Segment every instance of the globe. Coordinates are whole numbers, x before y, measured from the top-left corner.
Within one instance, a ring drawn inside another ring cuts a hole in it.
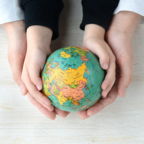
[[[52,53],[48,58],[42,72],[43,88],[42,92],[43,90],[44,95],[48,97],[56,108],[66,111],[72,112],[77,111],[82,111],[94,105],[101,97],[101,91],[102,93],[101,85],[104,79],[105,75],[105,71],[100,66],[98,57],[91,52],[86,49],[85,49],[78,47],[70,46],[68,47],[61,48]]]

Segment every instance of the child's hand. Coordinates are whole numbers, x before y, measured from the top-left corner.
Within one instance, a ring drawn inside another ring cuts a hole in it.
[[[50,46],[52,34],[52,32],[49,28],[41,26],[32,26],[27,29],[27,51],[22,74],[22,79],[26,86],[29,92],[29,94],[28,96],[31,102],[44,114],[48,117],[52,119],[56,118],[55,117],[54,106],[51,105],[51,101],[39,91],[43,90],[42,89],[42,80],[40,74],[44,65],[46,61],[47,56],[50,54]],[[69,113],[58,110],[59,114],[60,116],[62,112],[63,114],[64,118]],[[55,109],[56,110],[57,112],[57,109]]]
[[[116,66],[115,61],[115,57],[112,52],[108,45],[104,40],[104,29],[99,26],[91,24],[90,24],[85,27],[84,39],[83,42],[83,47],[88,49],[93,52],[93,53],[99,57],[101,67],[107,71],[106,77],[105,78],[101,86],[103,90],[102,93],[102,97],[105,99],[108,93],[111,89],[115,81],[115,68]]]
[[[40,103],[32,96],[28,93],[27,95],[31,103],[39,109],[39,111],[47,117],[51,119],[52,120],[54,120],[56,118],[56,114],[64,118],[68,116],[67,115],[70,113],[68,112],[66,112],[61,110],[57,108],[54,109],[54,111],[50,111],[46,108]]]
[[[101,67],[107,71],[106,77],[105,78],[101,86],[103,90],[102,92],[102,96],[103,98],[98,101],[95,105],[86,110],[78,112],[78,116],[79,115],[81,119],[85,119],[99,111],[109,104],[114,101],[117,96],[117,87],[113,87],[115,81],[115,70],[116,66],[115,61],[115,57],[107,44],[104,40],[104,29],[99,26],[91,24],[85,27],[85,30],[83,42],[83,47],[88,49],[93,52],[93,53],[99,57]],[[112,88],[113,86],[112,94],[110,91]],[[107,96],[108,94],[108,98]]]

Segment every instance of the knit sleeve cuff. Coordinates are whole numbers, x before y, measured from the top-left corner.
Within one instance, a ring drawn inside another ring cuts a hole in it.
[[[102,27],[107,31],[108,28],[111,22],[113,15],[113,13],[119,2],[119,0],[82,0],[83,12],[83,17],[82,21],[80,25],[80,29],[83,30],[84,30],[86,25],[89,24],[96,24]]]
[[[27,28],[33,25],[38,25],[45,26],[51,29],[53,32],[52,40],[58,38],[59,34],[58,27],[59,21],[59,17],[61,10],[62,12],[63,6],[64,6],[62,1],[60,0],[22,0],[21,4],[23,9],[24,9],[25,15],[26,31],[27,29]]]

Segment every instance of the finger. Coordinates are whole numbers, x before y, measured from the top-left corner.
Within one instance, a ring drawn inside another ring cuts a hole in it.
[[[52,120],[54,120],[56,117],[56,115],[54,111],[52,112],[51,112],[44,107],[34,98],[28,93],[27,95],[31,103],[38,108],[40,112],[44,114],[44,115]]]
[[[102,92],[102,98],[106,98],[110,90],[111,90],[114,83],[114,82],[104,90]]]
[[[91,107],[87,110],[82,111],[78,112],[78,116],[79,115],[81,119],[85,119],[88,118],[88,117],[93,115],[97,113],[103,109],[108,105],[110,104],[117,98],[118,94],[117,90],[118,88],[117,87],[119,86],[115,85],[114,85],[112,89],[108,95],[108,97],[104,99],[100,99],[95,105]]]
[[[42,80],[40,76],[41,71],[41,67],[37,64],[32,63],[34,64],[30,65],[29,64],[28,71],[29,75],[32,82],[37,88],[38,90],[42,90]]]
[[[109,57],[108,52],[106,46],[97,45],[93,46],[94,45],[90,46],[92,48],[90,50],[99,57],[101,67],[106,70],[107,68],[108,70],[109,64]]]
[[[116,77],[116,65],[115,58],[112,52],[108,46],[107,50],[109,54],[110,58],[109,69],[108,67],[107,73],[103,82],[101,86],[103,90],[102,95],[103,97],[107,97],[106,96],[112,87],[115,81]]]
[[[24,55],[19,55],[21,54],[14,52],[16,51],[12,51],[11,54],[8,55],[9,64],[10,64],[12,70],[13,76],[13,78],[20,88],[22,95],[26,95],[28,91],[27,90],[25,85],[21,79],[22,70],[23,66],[24,59]]]
[[[40,103],[46,108],[50,111],[53,111],[54,110],[54,106],[53,105],[49,105],[49,106],[44,103],[43,103],[40,101],[36,99],[39,103]]]
[[[117,89],[117,85],[114,85],[112,89],[108,95],[108,97],[104,99],[100,99],[96,104],[87,110],[87,115],[89,116],[93,115],[97,113],[113,102],[117,97],[118,96]]]
[[[44,103],[45,105],[50,106],[51,105],[51,101],[45,96],[40,92],[37,90],[37,89],[32,83],[28,74],[28,71],[26,66],[25,64],[23,69],[22,76],[22,80],[23,80],[31,95],[32,96],[38,101],[42,104]],[[50,109],[49,109],[50,111],[52,110]]]
[[[114,64],[110,64],[110,66],[109,70],[108,70],[106,75],[104,81],[103,81],[101,86],[103,90],[104,93],[104,91],[107,92],[105,91],[109,92],[108,89],[109,91],[112,87],[115,81],[116,77],[115,74],[116,76],[115,71],[115,64],[113,63]]]
[[[71,114],[70,113],[70,112],[63,111],[57,108],[55,108],[55,110],[56,114],[64,118],[68,116],[67,115]]]
[[[89,117],[87,114],[87,110],[83,110],[85,111],[79,111],[78,114],[80,118],[84,120],[85,119]]]
[[[118,94],[122,97],[124,97],[126,95],[126,91],[132,80],[132,65],[130,60],[131,59],[127,57],[129,56],[125,57],[124,56],[121,60],[120,59],[118,63],[119,65],[120,71],[120,75],[118,87]]]

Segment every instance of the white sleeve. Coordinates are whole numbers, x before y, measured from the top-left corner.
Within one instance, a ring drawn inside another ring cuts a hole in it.
[[[116,14],[121,11],[130,11],[140,14],[142,17],[140,21],[140,23],[143,23],[144,25],[144,0],[120,0],[119,4],[114,13],[115,14]]]
[[[23,20],[24,18],[24,13],[20,6],[20,0],[0,0],[0,24],[6,23],[14,21]]]

